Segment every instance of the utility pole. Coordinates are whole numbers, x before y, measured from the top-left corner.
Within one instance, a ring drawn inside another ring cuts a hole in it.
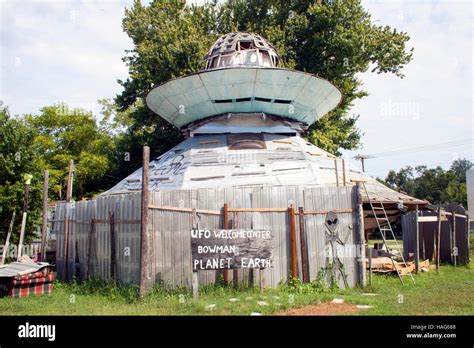
[[[360,160],[361,162],[362,167],[362,171],[365,172],[365,159],[368,159],[372,157],[367,155],[361,155],[359,154],[353,158],[357,159],[355,160]]]

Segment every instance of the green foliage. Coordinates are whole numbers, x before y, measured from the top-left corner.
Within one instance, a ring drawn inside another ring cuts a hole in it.
[[[102,179],[109,169],[110,165],[110,159],[108,155],[116,147],[110,129],[105,122],[100,125],[105,128],[101,129],[92,113],[78,108],[70,108],[64,104],[43,107],[38,115],[25,115],[26,123],[34,133],[33,145],[37,149],[41,159],[40,168],[50,170],[50,197],[54,199],[65,199],[69,161],[74,159],[75,171],[73,197],[83,197],[101,189]]]
[[[22,214],[25,187],[24,180],[24,175],[29,174],[34,175],[30,186],[29,201],[29,209],[25,236],[25,240],[28,241],[35,235],[40,218],[40,213],[42,189],[42,177],[40,169],[40,161],[38,149],[34,145],[34,132],[26,123],[23,119],[10,116],[7,108],[0,103],[0,234],[0,240],[4,241],[6,236],[13,212],[16,211],[16,218],[14,224],[14,228],[11,239],[11,245],[16,244],[18,240]]]
[[[149,111],[142,102],[137,105],[154,86],[170,79],[201,70],[203,57],[219,35],[236,30],[257,32],[265,37],[274,45],[281,56],[283,66],[316,74],[333,82],[343,93],[344,99],[340,106],[314,124],[307,133],[308,140],[329,151],[338,154],[339,149],[353,149],[359,145],[361,133],[356,126],[357,116],[348,116],[354,100],[366,96],[367,92],[361,89],[363,83],[355,76],[370,69],[377,73],[392,73],[402,77],[401,69],[412,59],[412,50],[406,51],[406,44],[410,36],[387,26],[373,25],[370,15],[362,6],[360,0],[342,1],[276,1],[264,0],[260,1],[231,1],[216,5],[208,3],[184,7],[178,2],[151,1],[147,7],[136,1],[125,13],[123,29],[133,41],[134,47],[123,59],[129,67],[130,78],[119,82],[125,89],[115,100],[121,112],[133,107],[130,115],[134,122],[127,135],[122,146],[135,153],[137,140],[151,144],[165,142],[169,147],[181,140],[180,135],[163,120]],[[165,146],[155,150],[155,154],[160,154]],[[149,127],[153,127],[160,132],[151,132]],[[133,168],[135,163],[123,163]]]
[[[398,172],[391,170],[388,174],[383,183],[396,190],[401,190],[411,195],[421,199],[425,199],[434,204],[456,202],[467,207],[467,193],[465,172],[472,167],[472,163],[465,159],[454,160],[449,171],[439,167],[429,169],[425,166],[418,166],[414,168],[408,166],[399,170]]]

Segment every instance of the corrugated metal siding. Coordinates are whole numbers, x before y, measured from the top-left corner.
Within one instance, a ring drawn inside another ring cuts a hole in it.
[[[434,253],[435,235],[437,232],[438,222],[424,222],[419,224],[419,231],[420,235],[419,240],[420,259],[434,259]],[[465,218],[456,217],[456,244],[458,251],[457,263],[461,264],[469,262],[469,253],[467,224]],[[409,253],[415,253],[415,212],[411,212],[402,216],[402,221],[404,257],[408,259]],[[454,246],[452,236],[453,217],[447,214],[448,221],[442,222],[441,227],[440,254],[440,262],[452,262],[451,251]],[[463,207],[454,203],[442,205],[446,212],[455,212],[461,215],[467,214]],[[432,211],[420,211],[418,216],[437,216],[439,213]]]
[[[130,223],[130,220],[140,221],[140,192],[126,195],[102,196],[92,201],[74,203],[69,210],[70,217],[69,274],[73,274],[74,261],[76,257],[76,240],[81,276],[84,280],[90,262],[90,277],[110,279],[110,237],[109,212],[114,211],[117,249],[117,279],[125,283],[139,283],[140,245],[140,223]],[[286,208],[292,203],[296,210],[301,206],[306,210],[354,209],[354,213],[339,213],[339,233],[348,248],[354,248],[357,240],[357,196],[355,187],[344,187],[306,188],[291,186],[287,187],[222,188],[191,190],[158,191],[150,193],[150,205],[201,209],[221,211],[225,202],[231,208]],[[193,216],[189,212],[149,209],[149,228],[153,231],[152,236],[155,258],[150,266],[155,281],[164,285],[179,286],[191,286],[192,271],[191,264],[190,231],[193,227]],[[274,287],[287,280],[291,270],[291,240],[289,215],[285,212],[229,212],[229,228],[248,229],[270,229],[274,236],[274,267],[263,270],[266,285]],[[304,214],[310,265],[310,279],[315,281],[320,270],[327,266],[325,254],[326,239],[325,214],[312,215]],[[62,278],[65,203],[57,207],[54,227],[58,239],[57,261],[59,278]],[[199,228],[223,228],[223,216],[197,213],[195,222]],[[356,256],[349,253],[347,257],[342,259],[350,287],[357,283]],[[239,284],[258,283],[260,270],[238,269]],[[216,271],[203,271],[198,273],[200,285],[213,284],[216,280]],[[295,216],[297,251],[298,276],[302,277],[300,247],[299,216]],[[96,219],[95,232],[91,237],[91,219]],[[89,240],[92,252],[89,256]],[[233,272],[229,271],[231,281]]]

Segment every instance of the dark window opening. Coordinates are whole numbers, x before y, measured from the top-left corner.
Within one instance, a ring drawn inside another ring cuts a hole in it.
[[[214,100],[214,103],[231,103],[232,101],[232,99],[224,99],[220,100]]]
[[[279,99],[275,99],[274,101],[275,103],[286,104],[290,104],[291,102],[291,100],[285,100]]]
[[[270,102],[271,102],[271,99],[267,98],[255,97],[255,101]]]
[[[244,102],[251,101],[251,98],[249,97],[245,97],[247,98],[238,98],[237,97],[236,102]]]
[[[266,149],[265,141],[262,134],[250,133],[242,133],[238,134],[231,134],[227,135],[227,139],[228,145],[229,150],[237,150],[260,149]]]
[[[240,41],[240,49],[243,50],[254,48],[253,46],[253,42],[251,41]]]

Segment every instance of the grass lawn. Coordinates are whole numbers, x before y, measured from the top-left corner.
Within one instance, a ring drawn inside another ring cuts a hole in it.
[[[193,300],[186,290],[175,290],[155,289],[143,300],[137,300],[137,287],[118,287],[108,284],[89,282],[84,284],[55,282],[52,296],[31,297],[13,300],[9,298],[0,298],[0,315],[248,315],[252,313],[277,314],[291,307],[298,307],[330,301],[335,298],[343,298],[346,303],[374,306],[370,308],[357,311],[354,315],[474,315],[474,267],[458,266],[457,268],[448,265],[441,266],[439,275],[433,268],[429,272],[415,275],[415,284],[406,276],[404,287],[396,276],[374,275],[372,285],[362,289],[326,289],[313,284],[301,284],[296,288],[285,286],[275,289],[271,289],[262,294],[258,289],[243,289],[239,291],[219,286],[209,287],[201,290],[199,299]],[[363,295],[368,292],[376,296]]]

